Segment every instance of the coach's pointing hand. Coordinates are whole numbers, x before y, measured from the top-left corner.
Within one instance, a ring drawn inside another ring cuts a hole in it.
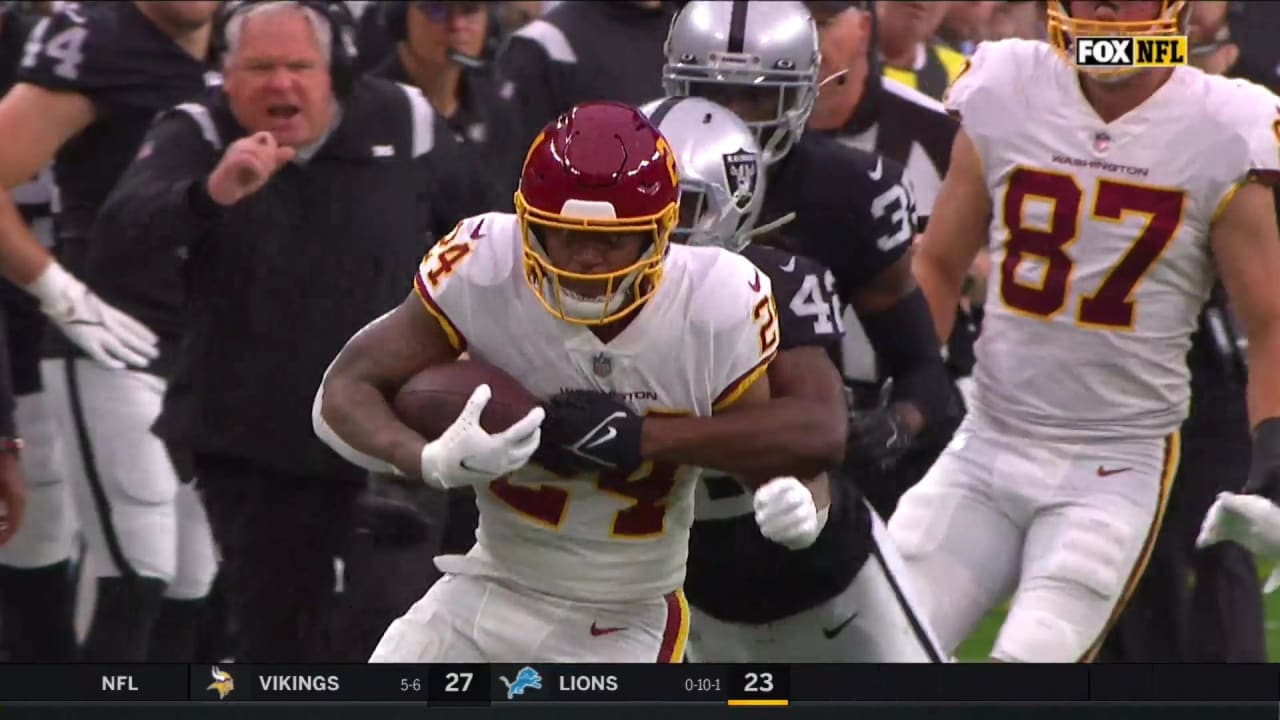
[[[210,175],[207,182],[208,195],[219,205],[230,206],[259,190],[283,165],[296,157],[295,148],[279,145],[270,132],[262,131],[236,141],[225,152],[218,165]]]

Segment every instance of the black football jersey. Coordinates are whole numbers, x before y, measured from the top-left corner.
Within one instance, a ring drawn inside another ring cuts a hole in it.
[[[0,97],[11,87],[20,60],[25,37],[31,27],[27,17],[17,11],[16,6],[8,5],[0,5]]]
[[[61,203],[55,220],[58,259],[74,274],[86,280],[105,301],[140,320],[164,339],[175,339],[181,329],[180,310],[185,298],[182,257],[171,253],[159,254],[129,278],[91,278],[87,273],[90,231],[99,208],[138,152],[141,142],[158,113],[186,101],[201,98],[212,75],[206,63],[187,53],[130,2],[69,4],[53,15],[40,21],[27,37],[16,80],[55,91],[80,93],[92,102],[96,118],[90,126],[62,146],[54,160],[54,175]],[[55,332],[48,337],[55,356],[68,351],[70,346]]]
[[[780,330],[780,350],[812,345],[828,348],[839,346],[844,331],[840,316],[841,302],[836,291],[834,275],[826,268],[811,259],[783,249],[760,245],[748,245],[741,253],[770,278],[777,307]]]
[[[685,591],[692,605],[722,620],[755,624],[775,621],[817,605],[844,589],[865,559],[867,522],[855,486],[832,488],[840,497],[817,544],[802,551],[792,551],[765,538],[757,525],[749,502],[740,502],[749,492],[737,479],[708,473],[700,480],[705,502],[716,503],[728,500],[738,510],[715,519],[695,519],[691,532]],[[741,252],[772,281],[780,331],[779,349],[783,351],[806,346],[824,347],[836,363],[844,331],[841,319],[842,305],[835,288],[834,274],[817,262],[789,250],[752,243]],[[753,557],[751,562],[724,562],[724,558],[734,556]],[[833,475],[832,485],[844,482]]]
[[[796,217],[778,230],[774,243],[809,257],[833,271],[837,293],[846,298],[906,254],[920,225],[913,197],[905,181],[902,165],[872,153],[848,147],[826,135],[806,134],[778,164],[771,169],[760,226],[792,212]]]
[[[96,211],[133,158],[156,113],[201,95],[204,91],[207,65],[188,54],[129,2],[70,4],[50,17],[41,20],[29,34],[18,69],[17,80],[51,90],[81,93],[91,101],[97,114],[93,124],[62,147],[55,158],[55,171],[60,193],[59,233],[83,236],[92,223]]]
[[[684,591],[691,605],[723,621],[755,625],[775,622],[817,606],[844,592],[865,563],[873,548],[870,513],[855,482],[834,471],[829,476],[831,504],[826,525],[813,545],[800,550],[791,550],[764,537],[752,513],[725,518],[695,521],[691,529]],[[735,479],[720,477],[703,477],[712,498],[718,492],[745,493]]]

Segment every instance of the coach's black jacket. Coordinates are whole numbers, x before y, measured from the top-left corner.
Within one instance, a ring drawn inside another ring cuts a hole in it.
[[[249,134],[235,122],[221,94],[206,102],[184,104],[160,117],[102,211],[99,222],[111,224],[117,239],[91,258],[93,273],[112,273],[155,251],[188,252],[189,324],[176,375],[155,429],[160,436],[197,452],[245,458],[296,475],[348,476],[354,469],[313,436],[310,407],[324,372],[350,335],[406,298],[419,260],[431,243],[464,216],[484,211],[474,195],[450,180],[449,169],[459,149],[418,91],[376,78],[362,78],[343,105],[342,119],[313,156],[284,166],[260,191],[225,209],[210,200],[204,184],[229,144]]]

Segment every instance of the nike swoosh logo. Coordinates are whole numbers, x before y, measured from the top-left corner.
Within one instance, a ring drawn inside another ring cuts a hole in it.
[[[611,414],[589,432],[579,441],[567,449],[578,455],[611,467],[614,465],[585,451],[604,444],[613,440],[618,434],[617,429],[610,424],[614,420],[627,415],[620,411]]]
[[[1099,465],[1096,472],[1098,477],[1106,477],[1126,472],[1131,471],[1132,467],[1125,467],[1110,469],[1105,468],[1101,465]]]
[[[872,170],[868,172],[868,176],[874,181],[877,181],[881,179],[883,174],[883,158],[878,156],[876,165]]]
[[[829,629],[825,628],[822,629],[823,634],[826,639],[833,639],[837,636],[858,616],[859,612],[855,612],[842,622],[834,627]]]
[[[758,270],[756,272],[752,280],[749,284],[750,289],[754,292],[759,292],[762,288]]]
[[[481,230],[485,222],[486,218],[481,218],[480,222],[476,226],[471,232],[470,237],[473,240],[480,239],[482,236]]]
[[[779,266],[782,271],[786,272],[791,272],[795,269],[796,261],[795,256],[791,256],[785,264]]]
[[[594,621],[593,622],[590,628],[590,633],[593,637],[597,637],[607,635],[627,629],[626,627],[606,627],[602,628],[598,627]]]
[[[590,449],[604,444],[614,439],[618,435],[616,428],[609,426],[606,428],[607,432],[602,437],[585,445],[585,449]]]

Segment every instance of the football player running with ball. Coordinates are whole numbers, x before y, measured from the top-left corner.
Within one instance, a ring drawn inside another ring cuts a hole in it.
[[[688,611],[682,592],[697,468],[677,463],[645,460],[634,467],[571,470],[567,449],[546,440],[554,419],[538,407],[503,433],[488,435],[477,421],[491,391],[482,384],[455,423],[430,443],[397,419],[386,399],[423,368],[453,361],[463,352],[513,375],[537,398],[586,390],[616,395],[638,416],[649,411],[727,417],[769,399],[768,367],[778,349],[778,330],[770,280],[745,259],[721,249],[667,244],[679,216],[676,160],[666,140],[635,108],[598,101],[577,106],[546,127],[527,153],[513,214],[490,213],[465,220],[425,256],[406,302],[354,335],[327,372],[315,404],[316,432],[346,458],[369,469],[421,478],[436,488],[475,486],[480,519],[476,545],[464,556],[441,556],[436,563],[447,575],[387,631],[371,658],[376,662],[681,662],[687,637]],[[614,433],[596,433],[593,441],[573,449],[585,456],[610,443]]]

